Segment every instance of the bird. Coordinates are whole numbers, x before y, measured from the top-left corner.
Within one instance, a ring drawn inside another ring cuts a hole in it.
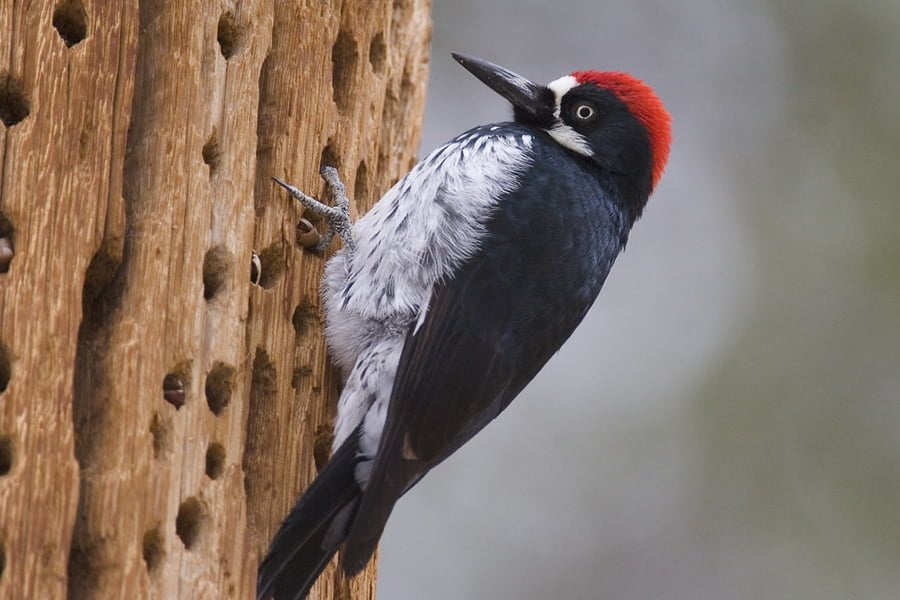
[[[329,228],[317,247],[323,251],[337,234],[344,244],[326,263],[321,290],[327,345],[342,377],[331,457],[283,521],[258,569],[257,600],[303,599],[339,549],[341,569],[349,577],[361,572],[372,557],[394,505],[403,494],[500,414],[534,377],[574,331],[592,305],[665,169],[671,147],[671,117],[651,86],[624,71],[575,71],[543,86],[484,59],[452,53],[457,62],[512,105],[513,120],[471,128],[429,154],[354,223],[346,191],[335,168],[321,169],[333,203],[321,202],[281,179],[274,179],[308,210],[326,219]]]

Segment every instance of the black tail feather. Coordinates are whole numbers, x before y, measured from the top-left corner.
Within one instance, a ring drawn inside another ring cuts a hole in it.
[[[355,478],[359,430],[357,429],[341,446],[323,470],[299,499],[280,527],[258,572],[257,599],[298,600],[306,596],[318,576],[328,563],[346,537],[361,493]]]
[[[328,528],[323,526],[318,529],[315,534],[306,541],[304,548],[298,550],[272,581],[271,592],[275,600],[300,600],[306,597],[321,573],[329,563],[337,550],[337,546],[330,547],[323,545],[324,539]]]
[[[388,519],[396,502],[421,476],[427,469],[422,462],[402,457],[402,438],[398,437],[398,443],[391,439],[382,441],[378,453],[379,457],[369,479],[367,488],[358,503],[357,512],[345,536],[346,541],[342,558],[342,568],[347,575],[355,575],[365,568],[375,551]]]

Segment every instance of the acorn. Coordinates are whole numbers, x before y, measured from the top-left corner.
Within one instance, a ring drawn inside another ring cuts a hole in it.
[[[10,264],[15,254],[11,239],[7,237],[0,237],[0,273],[5,273],[9,270]]]
[[[255,285],[259,285],[261,279],[262,273],[262,267],[261,260],[257,252],[253,251],[251,256],[250,277],[251,284]]]
[[[321,238],[319,233],[308,219],[301,218],[298,223],[296,229],[296,240],[298,244],[305,248],[310,249],[318,245]]]

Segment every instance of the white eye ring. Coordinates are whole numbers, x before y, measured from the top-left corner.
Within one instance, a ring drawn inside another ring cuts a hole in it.
[[[576,108],[575,113],[576,117],[582,120],[587,120],[593,117],[595,111],[590,105],[586,104],[581,104]]]

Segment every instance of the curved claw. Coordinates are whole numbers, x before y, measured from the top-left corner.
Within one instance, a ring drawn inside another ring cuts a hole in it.
[[[271,177],[275,182],[286,190],[304,206],[304,208],[328,219],[329,223],[329,230],[312,249],[316,251],[323,250],[328,247],[334,234],[340,235],[348,252],[353,252],[354,245],[351,233],[352,223],[350,219],[350,202],[338,172],[334,167],[325,166],[320,169],[320,174],[325,181],[336,206],[330,206],[305,194],[300,190],[277,177]]]
[[[272,180],[276,182],[279,185],[289,191],[291,191],[293,187],[293,186],[278,178],[279,177],[272,176]]]

